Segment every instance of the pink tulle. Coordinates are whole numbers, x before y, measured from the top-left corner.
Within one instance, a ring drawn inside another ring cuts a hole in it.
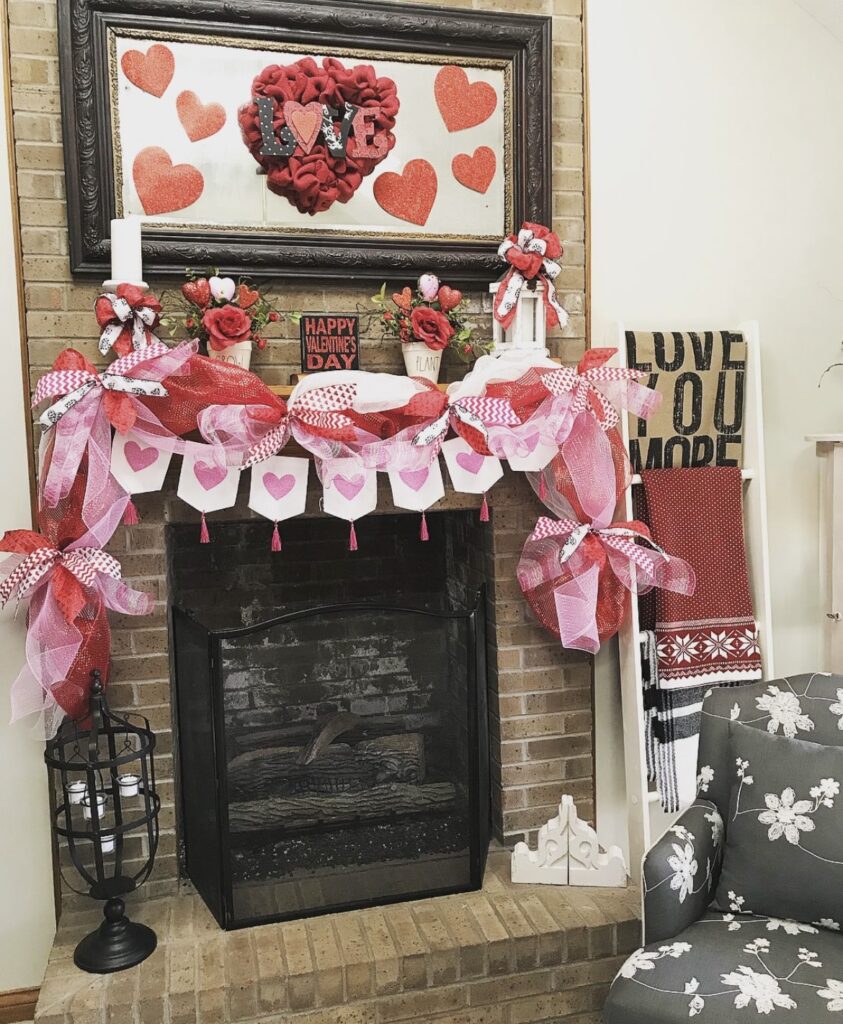
[[[82,644],[82,634],[74,623],[68,623],[57,602],[51,584],[52,571],[41,577],[31,594],[26,643],[26,662],[11,688],[12,722],[31,714],[37,715],[36,730],[39,736],[52,738],[66,713],[56,699],[56,694],[68,681],[68,676]],[[85,587],[87,603],[79,616],[90,620],[100,606],[124,614],[136,616],[150,613],[155,605],[152,595],[135,590],[122,581],[98,571],[93,587]],[[7,576],[23,557],[12,555],[4,559],[1,570]],[[86,546],[76,541],[64,550],[71,551]],[[104,674],[108,667],[105,663],[100,667]]]

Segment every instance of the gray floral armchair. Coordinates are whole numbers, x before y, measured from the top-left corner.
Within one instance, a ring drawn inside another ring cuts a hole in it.
[[[629,957],[613,982],[604,1011],[604,1024],[666,1024],[691,1018],[723,1024],[758,1019],[805,1024],[843,1022],[843,937],[838,909],[843,899],[843,802],[835,766],[821,778],[787,780],[785,787],[754,785],[753,773],[777,759],[766,753],[753,763],[730,755],[730,733],[748,726],[779,738],[793,752],[795,741],[807,764],[817,744],[843,749],[843,676],[807,674],[771,682],[711,690],[703,705],[698,765],[698,799],[652,848],[644,860],[644,946]],[[805,867],[792,872],[786,883],[796,896],[814,887],[812,919],[796,921],[786,911],[779,917],[745,912],[745,896],[729,888],[731,876],[722,867],[727,830],[750,826],[760,831],[751,833],[749,876],[768,903],[779,898],[773,881],[765,889],[779,851],[804,857]],[[734,792],[754,794],[738,823]],[[826,833],[823,857],[806,845],[822,827]],[[826,753],[840,765],[843,750]],[[760,744],[770,740],[752,731]]]

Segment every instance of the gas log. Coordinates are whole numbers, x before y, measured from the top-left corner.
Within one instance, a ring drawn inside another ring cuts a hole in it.
[[[352,792],[357,793],[387,782],[423,783],[425,774],[424,739],[420,732],[384,736],[363,740],[353,746],[338,742],[332,744],[314,761],[306,765],[299,764],[301,747],[263,748],[239,755],[230,762],[228,768],[229,784],[232,798],[252,800],[256,796],[277,796]]]
[[[302,828],[328,823],[334,825],[356,821],[367,821],[397,815],[443,811],[453,807],[457,789],[452,783],[436,783],[428,785],[408,785],[401,782],[374,786],[363,793],[351,791],[329,794],[311,794],[294,797],[269,796],[263,799],[229,804],[229,824],[234,832],[258,831],[280,827],[285,829]]]

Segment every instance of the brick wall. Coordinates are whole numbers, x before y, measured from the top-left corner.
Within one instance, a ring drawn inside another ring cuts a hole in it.
[[[496,664],[491,666],[493,740],[501,762],[493,768],[504,795],[495,810],[501,833],[514,840],[549,818],[563,786],[579,800],[585,817],[592,813],[591,669],[587,660],[564,652],[532,622],[513,575],[521,547],[539,511],[523,479],[509,473],[493,491],[495,586],[490,602],[496,640]],[[56,35],[56,0],[9,0],[12,90],[31,382],[35,381],[69,343],[99,363],[92,306],[98,290],[96,283],[73,281],[69,275]],[[154,494],[137,502],[144,522],[131,530],[119,530],[112,546],[131,582],[155,592],[158,602],[155,614],[139,622],[115,617],[112,698],[117,707],[143,709],[159,733],[163,836],[154,879],[165,889],[176,875],[169,667],[166,643],[164,521],[190,520],[190,510]],[[554,333],[551,353],[567,361],[576,361],[584,346],[585,264],[583,160],[582,0],[451,0],[443,5],[546,15],[553,17],[553,225],[565,244],[564,268],[556,282],[572,318],[564,333]],[[279,309],[353,308],[368,301],[372,287],[307,286],[280,282],[273,295]],[[253,365],[268,383],[287,383],[299,357],[296,329],[282,323],[270,344]],[[363,363],[367,369],[403,372],[398,348],[363,339]],[[488,297],[478,292],[468,295],[477,319],[488,327]],[[451,495],[453,507],[470,506],[473,499]],[[379,506],[382,511],[392,510],[387,487]],[[458,363],[445,367],[449,378],[461,373]],[[172,284],[150,282],[159,295]],[[246,506],[241,492],[239,516]]]

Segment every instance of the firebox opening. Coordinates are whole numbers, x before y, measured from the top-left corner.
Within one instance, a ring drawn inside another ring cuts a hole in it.
[[[270,553],[265,523],[237,522],[216,526],[212,545],[199,545],[192,527],[168,526],[172,646],[176,690],[185,869],[224,928],[479,887],[488,843],[488,749],[483,588],[489,535],[473,512],[449,511],[428,516],[430,541],[420,542],[416,515],[370,516],[357,553],[348,552],[341,525],[329,519],[297,520],[285,525],[283,553]]]

